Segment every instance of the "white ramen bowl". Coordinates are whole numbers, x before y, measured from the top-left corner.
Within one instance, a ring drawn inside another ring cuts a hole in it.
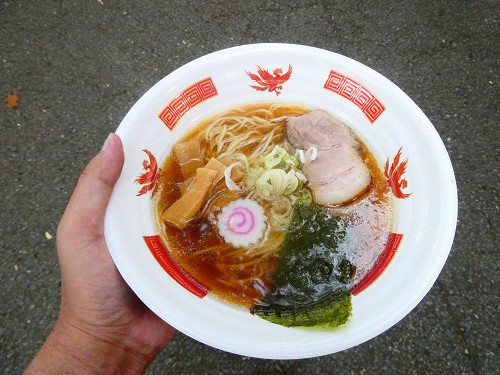
[[[446,150],[436,130],[424,114],[410,98],[388,79],[362,64],[344,56],[316,48],[286,44],[256,44],[230,48],[201,57],[172,72],[146,92],[124,118],[117,131],[123,142],[125,153],[125,165],[113,193],[105,218],[105,235],[113,260],[124,279],[142,301],[155,313],[178,330],[199,341],[222,350],[246,356],[271,359],[295,359],[319,356],[341,351],[367,341],[393,326],[417,305],[433,285],[446,261],[453,241],[457,217],[457,192],[453,170]],[[199,288],[172,263],[160,242],[155,224],[149,183],[141,184],[134,181],[145,172],[143,161],[147,161],[147,167],[154,170],[154,159],[159,167],[170,152],[172,145],[201,121],[233,106],[276,101],[324,109],[354,129],[377,159],[383,171],[386,162],[399,165],[407,160],[406,171],[402,176],[392,176],[393,199],[396,213],[390,242],[370,278],[354,293],[352,316],[345,325],[332,330],[282,327],[255,316],[247,310],[230,305]],[[258,74],[258,66],[267,70],[275,78],[256,82],[248,73]],[[292,67],[292,73],[284,83],[275,82]],[[401,149],[399,164],[394,159]]]

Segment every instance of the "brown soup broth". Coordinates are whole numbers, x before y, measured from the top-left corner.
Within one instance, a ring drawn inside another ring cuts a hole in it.
[[[170,154],[162,166],[162,172],[157,182],[159,188],[154,200],[156,222],[160,235],[170,254],[185,271],[214,294],[225,300],[244,307],[253,307],[268,292],[272,285],[273,274],[277,264],[277,251],[285,233],[272,227],[268,224],[260,248],[253,247],[248,254],[244,249],[236,249],[225,243],[214,224],[218,209],[206,215],[202,213],[194,217],[185,229],[181,230],[167,224],[160,219],[160,214],[181,196],[179,187],[183,181],[180,168],[174,159]],[[391,200],[384,177],[373,156],[361,141],[362,155],[372,174],[372,183],[365,193],[347,205],[326,207],[328,211],[346,218],[350,225],[344,250],[351,253],[357,265],[355,280],[359,280],[367,272],[382,250],[389,234],[392,217]],[[204,130],[217,116],[201,123],[180,140],[184,141],[194,138],[202,139],[205,163],[211,158],[219,156],[203,139]],[[272,118],[278,118],[284,116],[297,116],[308,113],[309,109],[289,105],[273,109]],[[272,104],[259,104],[242,107],[235,110],[234,114],[245,114],[252,113],[260,115],[259,110],[269,110]],[[283,143],[285,120],[276,123],[277,132],[276,143]],[[222,181],[215,190],[214,199],[225,194],[232,194]],[[249,144],[237,152],[250,153],[259,145]],[[259,201],[267,212],[269,204]],[[205,206],[212,204],[210,199]]]
[[[349,224],[347,228],[346,239],[340,246],[341,250],[350,255],[356,266],[356,274],[351,285],[356,284],[368,273],[384,249],[389,237],[392,225],[393,211],[391,194],[384,175],[373,155],[362,141],[357,139],[362,148],[361,155],[370,172],[372,177],[370,185],[366,191],[354,200],[346,204],[335,206],[326,206],[325,209],[332,214],[344,217]]]

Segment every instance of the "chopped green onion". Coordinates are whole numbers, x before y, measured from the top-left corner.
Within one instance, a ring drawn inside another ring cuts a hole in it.
[[[278,227],[286,226],[289,222],[293,211],[293,206],[298,203],[307,203],[312,201],[310,192],[305,186],[308,180],[300,170],[301,162],[297,157],[292,155],[283,147],[276,145],[270,153],[255,161],[250,162],[245,154],[241,153],[232,154],[231,157],[242,170],[245,175],[242,183],[238,185],[230,179],[230,168],[234,167],[234,164],[226,169],[226,179],[227,185],[230,190],[236,190],[243,188],[246,192],[250,193],[254,191],[262,199],[278,204],[278,206],[287,207],[283,212],[278,212],[276,209],[272,210],[270,220],[273,226]],[[314,158],[317,153],[316,148],[309,148],[304,154],[304,150],[297,150],[301,160],[308,160]],[[287,201],[286,206],[283,202]]]
[[[232,180],[231,175],[232,169],[233,167],[241,165],[238,161],[234,163],[225,168],[224,173],[226,185],[229,190],[234,191],[239,191],[242,189]]]

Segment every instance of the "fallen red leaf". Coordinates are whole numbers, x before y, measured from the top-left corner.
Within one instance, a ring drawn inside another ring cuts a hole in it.
[[[4,103],[5,101],[7,107],[11,108],[18,107],[19,105],[18,101],[19,99],[18,95],[15,95],[10,92],[9,92],[7,97],[4,99]]]

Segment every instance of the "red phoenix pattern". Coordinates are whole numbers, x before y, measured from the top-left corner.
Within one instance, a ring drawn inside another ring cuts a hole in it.
[[[332,70],[324,85],[324,88],[337,94],[347,99],[356,105],[361,110],[371,123],[374,123],[386,108],[367,88],[351,78],[340,73]]]
[[[144,160],[142,165],[145,171],[144,173],[140,174],[138,178],[133,182],[144,186],[137,192],[137,197],[147,193],[148,191],[152,191],[152,197],[155,193],[157,188],[156,185],[156,181],[161,171],[158,167],[156,159],[151,152],[146,149],[143,150],[148,156],[150,161]]]
[[[258,86],[254,85],[249,85],[254,89],[260,91],[264,91],[275,92],[276,96],[280,95],[284,83],[290,79],[292,72],[292,67],[289,63],[289,67],[287,72],[283,74],[283,70],[280,68],[275,69],[272,74],[266,69],[264,69],[257,65],[257,71],[258,75],[244,70],[250,78],[258,84]]]
[[[407,159],[401,163],[400,160],[402,149],[401,147],[398,152],[394,158],[392,165],[389,168],[389,159],[388,157],[385,165],[385,169],[384,173],[387,178],[387,183],[390,187],[395,197],[402,199],[408,198],[412,193],[403,193],[401,189],[407,188],[407,181],[404,179],[402,179],[402,175],[406,172],[406,167],[409,159]]]
[[[182,268],[171,258],[158,235],[152,236],[142,236],[148,248],[156,260],[160,265],[177,283],[196,296],[202,298],[208,294],[208,290],[204,287],[200,285],[194,280],[188,276]]]
[[[208,77],[188,87],[172,99],[159,115],[160,118],[170,130],[173,130],[176,125],[183,116],[190,110],[199,104],[208,99],[218,95],[217,90],[211,78]]]
[[[361,281],[351,288],[350,292],[354,295],[356,295],[360,293],[377,280],[380,275],[385,271],[392,260],[398,249],[400,245],[404,235],[395,233],[390,233],[384,251],[380,255],[373,267],[363,278]]]

